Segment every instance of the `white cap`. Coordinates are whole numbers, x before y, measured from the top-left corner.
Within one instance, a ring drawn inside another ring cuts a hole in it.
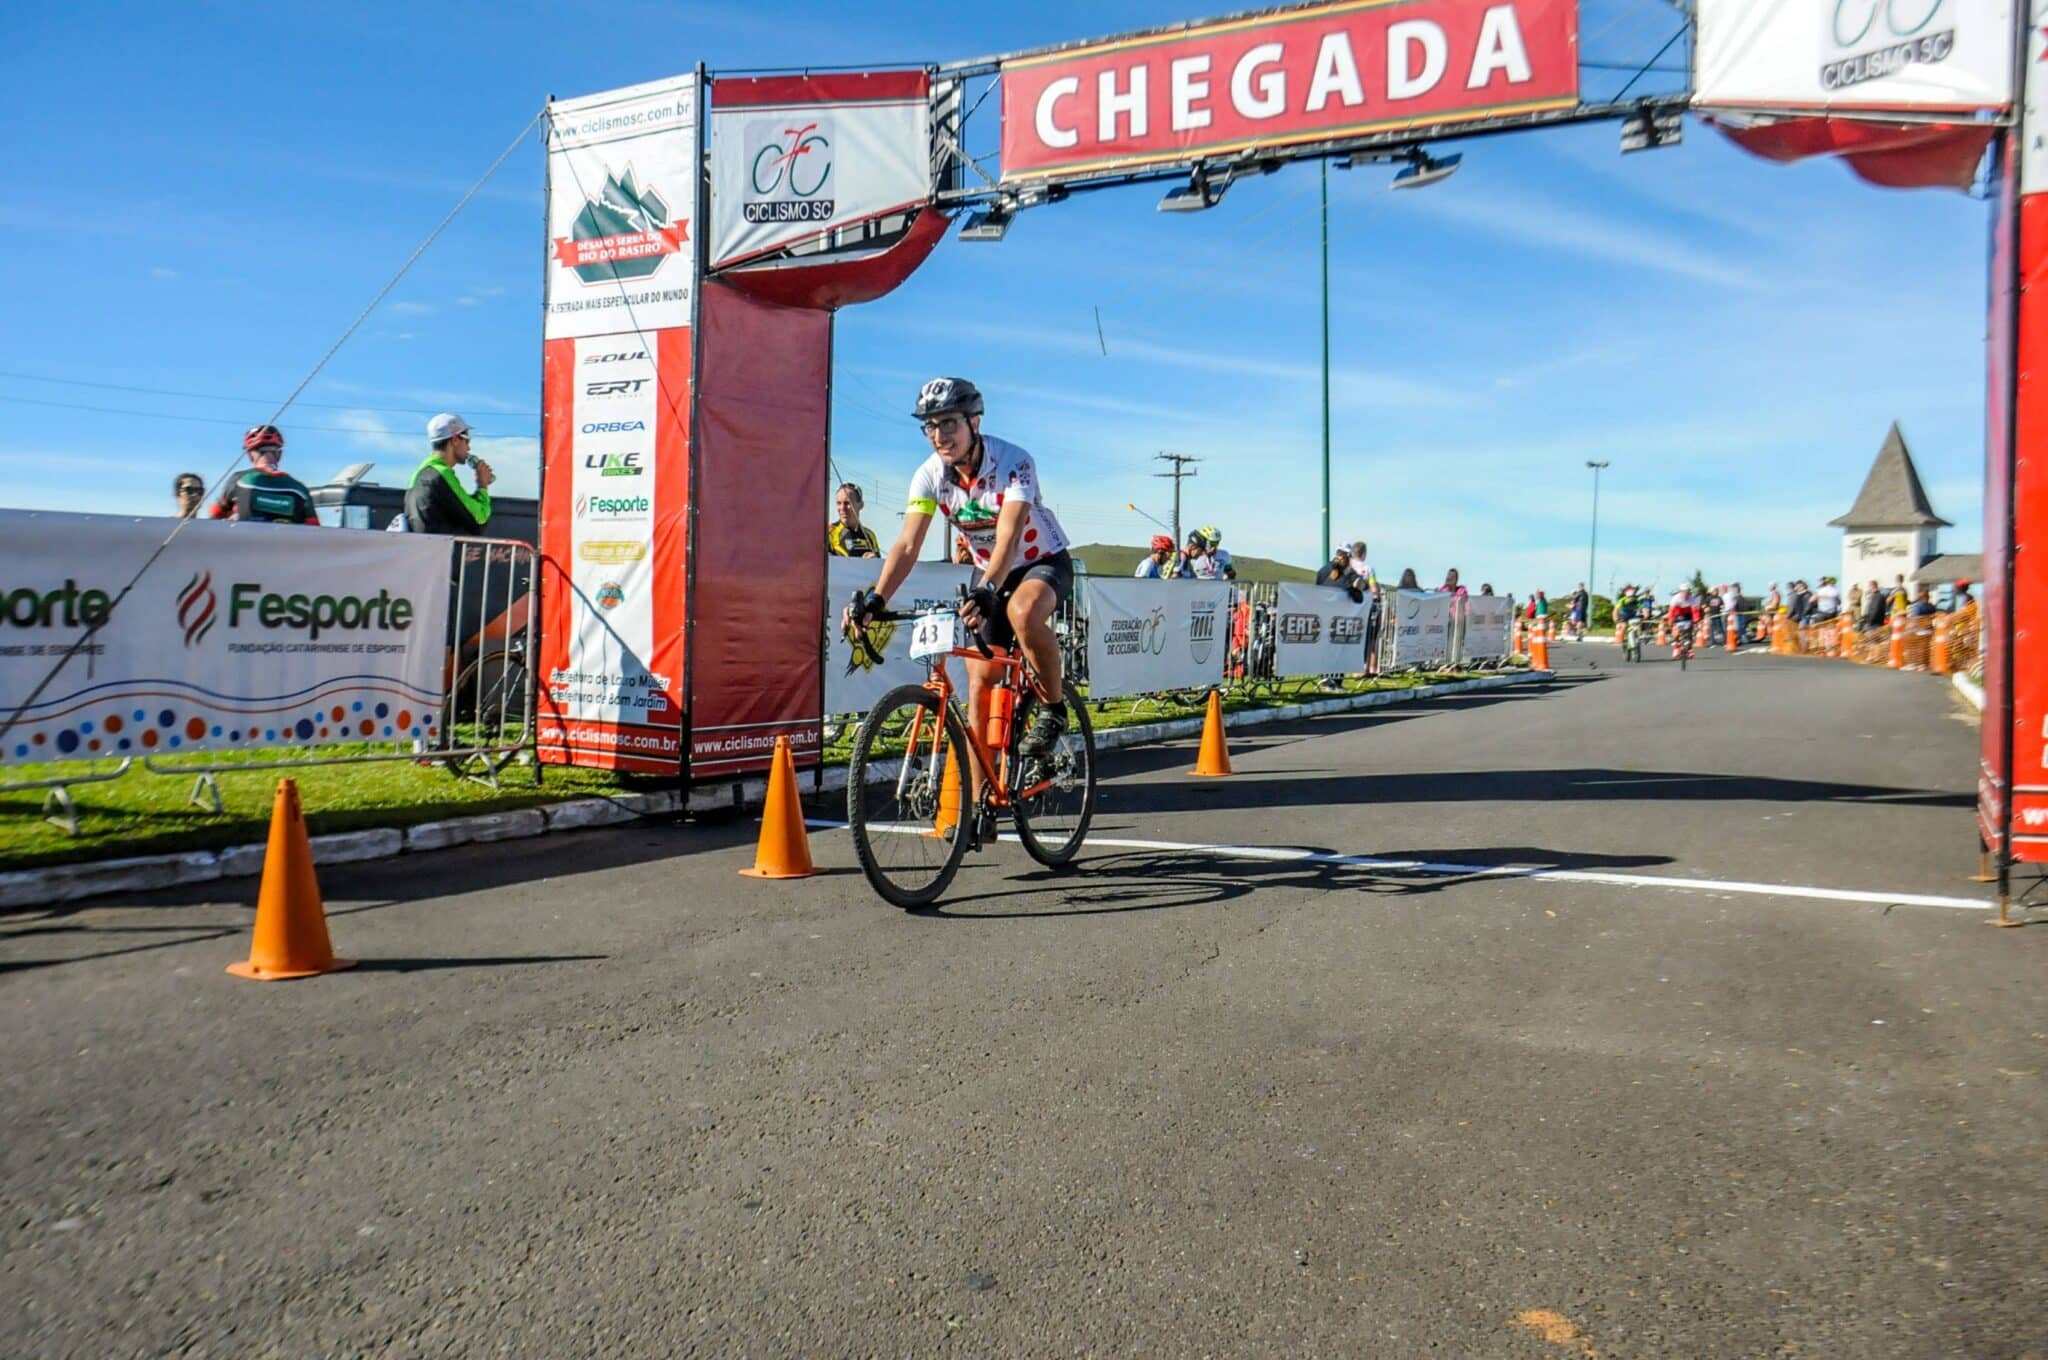
[[[470,428],[465,420],[457,414],[445,412],[432,417],[427,426],[427,438],[430,443],[438,443],[464,433],[469,432]]]

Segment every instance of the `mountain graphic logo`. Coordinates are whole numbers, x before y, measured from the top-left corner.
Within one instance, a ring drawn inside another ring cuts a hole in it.
[[[210,571],[203,570],[195,574],[178,594],[177,621],[184,631],[184,643],[189,648],[203,639],[213,626],[217,617],[217,596],[211,585]]]
[[[638,185],[631,165],[615,176],[607,166],[604,182],[596,198],[588,198],[572,223],[570,236],[552,241],[557,262],[574,270],[581,282],[593,285],[648,278],[657,272],[669,256],[681,252],[687,241],[688,222],[674,222],[669,204],[653,186]]]

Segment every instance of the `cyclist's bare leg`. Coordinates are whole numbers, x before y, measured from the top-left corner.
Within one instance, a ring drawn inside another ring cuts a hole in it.
[[[1027,580],[1018,587],[1008,602],[1008,617],[1021,649],[1045,697],[1055,703],[1063,696],[1062,658],[1051,620],[1058,606],[1058,594],[1051,585],[1041,580]]]

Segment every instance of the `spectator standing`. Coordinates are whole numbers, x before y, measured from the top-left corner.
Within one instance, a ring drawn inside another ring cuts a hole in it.
[[[1724,619],[1724,629],[1734,631],[1739,644],[1742,634],[1740,617],[1741,591],[1739,582],[1732,582],[1725,588],[1722,603]]]
[[[1950,607],[1952,611],[1960,611],[1972,605],[1974,601],[1970,591],[1971,582],[1964,580],[1957,580],[1954,584],[1954,593],[1951,600]]]
[[[175,517],[181,520],[196,517],[202,505],[206,486],[197,473],[187,472],[176,475],[174,482]]]
[[[1370,564],[1367,543],[1362,539],[1352,542],[1350,553],[1353,573],[1359,577],[1365,589],[1376,590],[1378,586],[1377,578]]]
[[[427,435],[433,452],[419,466],[405,498],[405,516],[410,532],[463,536],[483,536],[492,513],[489,489],[495,479],[489,463],[471,454],[472,438],[470,427],[458,414],[441,413],[428,422]],[[463,488],[455,470],[465,463],[472,464],[477,489],[473,494]]]
[[[1208,545],[1199,530],[1193,530],[1188,533],[1185,545],[1181,553],[1180,568],[1176,575],[1178,579],[1214,579],[1215,569],[1208,552]]]
[[[1812,615],[1815,621],[1828,621],[1838,617],[1841,607],[1841,593],[1834,577],[1824,576],[1814,596]]]
[[[1851,620],[1860,622],[1863,613],[1864,597],[1864,591],[1862,585],[1858,584],[1850,588],[1847,603],[1847,610]]]
[[[857,484],[849,482],[840,485],[835,492],[835,511],[838,517],[828,528],[826,535],[828,555],[852,558],[875,558],[881,556],[876,535],[861,524],[861,514],[864,504],[863,494]]]
[[[1413,567],[1403,570],[1398,582],[1397,589],[1410,590],[1420,590],[1419,580]]]
[[[1340,546],[1334,550],[1330,561],[1319,570],[1315,579],[1317,585],[1327,586],[1348,587],[1353,575],[1353,558],[1349,549]]]
[[[1137,579],[1169,579],[1173,571],[1174,545],[1170,536],[1161,534],[1152,536],[1149,554],[1138,563],[1133,575]]]
[[[1865,594],[1864,608],[1859,625],[1866,630],[1879,628],[1884,625],[1889,611],[1889,602],[1886,593],[1875,578],[1868,582]]]
[[[253,466],[236,478],[209,511],[210,518],[231,520],[318,525],[310,491],[299,480],[279,470],[284,448],[284,436],[276,426],[264,423],[245,432],[243,447]]]
[[[1568,621],[1574,640],[1583,641],[1588,620],[1590,599],[1585,583],[1581,581],[1568,599]],[[1455,581],[1455,571],[1451,575]]]
[[[1898,574],[1895,578],[1895,583],[1890,593],[1889,612],[1895,614],[1908,612],[1912,602],[1910,593],[1903,574]]]

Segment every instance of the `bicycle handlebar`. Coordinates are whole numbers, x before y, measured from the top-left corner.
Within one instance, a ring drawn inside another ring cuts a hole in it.
[[[862,615],[860,609],[869,592],[864,589],[855,589],[851,601],[855,617],[856,644],[864,649],[875,664],[881,664],[883,658],[866,636],[865,623],[870,621],[901,622],[943,614],[959,615],[959,603],[950,606],[942,605],[911,611],[875,610]],[[979,630],[975,630],[973,643],[984,659],[993,660],[993,652]],[[961,585],[958,590],[958,600],[964,603],[970,593],[968,587]]]

